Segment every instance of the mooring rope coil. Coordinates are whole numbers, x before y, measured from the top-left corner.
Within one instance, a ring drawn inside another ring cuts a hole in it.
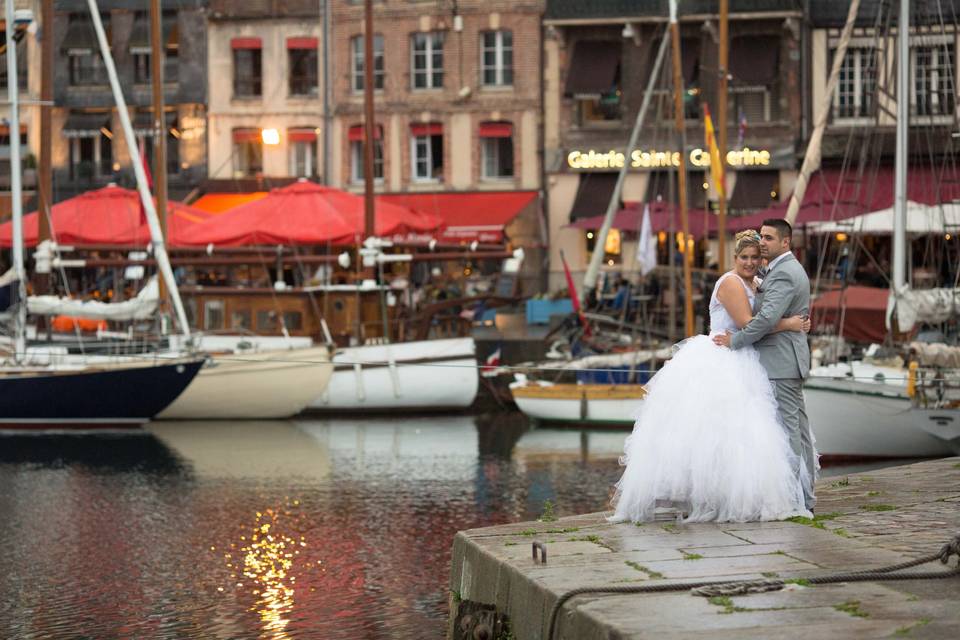
[[[586,594],[625,594],[674,592],[690,590],[691,595],[707,597],[738,595],[780,590],[792,581],[812,585],[852,582],[933,579],[960,577],[960,534],[957,534],[937,552],[912,560],[879,568],[808,577],[794,580],[785,578],[730,581],[715,580],[689,583],[665,583],[646,585],[614,585],[603,587],[585,587],[572,590],[561,595],[553,605],[545,638],[553,640],[559,612],[565,603],[573,597]],[[934,571],[897,573],[907,569],[939,560],[943,565],[947,565],[951,556],[958,556],[958,565],[948,571]]]

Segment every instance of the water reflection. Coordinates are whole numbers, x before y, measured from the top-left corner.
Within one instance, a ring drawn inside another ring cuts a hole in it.
[[[451,540],[457,530],[536,518],[550,499],[559,515],[604,510],[620,470],[617,461],[627,432],[530,429],[523,419],[506,413],[482,416],[420,417],[218,423],[158,423],[139,433],[104,436],[0,436],[0,600],[0,638],[129,637],[169,638],[374,639],[441,637],[445,630]]]

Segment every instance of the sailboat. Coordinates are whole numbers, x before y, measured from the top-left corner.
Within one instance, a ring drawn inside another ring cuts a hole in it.
[[[13,221],[13,273],[10,279],[11,303],[7,316],[12,321],[14,338],[6,344],[6,357],[0,372],[0,425],[7,427],[96,427],[140,424],[148,420],[171,403],[193,380],[203,363],[203,357],[186,357],[166,360],[142,359],[127,364],[103,367],[80,362],[74,365],[31,363],[26,334],[27,301],[24,256],[19,117],[16,53],[12,27],[7,32],[8,93],[10,100],[11,124],[10,128],[12,217]],[[14,25],[13,0],[5,0],[6,25]]]
[[[940,456],[960,453],[960,394],[956,390],[957,372],[939,368],[925,369],[913,362],[908,369],[876,365],[863,360],[814,368],[804,388],[808,416],[817,441],[817,448],[826,458],[890,458]],[[905,280],[908,256],[906,250],[908,101],[902,96],[908,96],[909,28],[909,1],[901,0],[897,40],[897,81],[896,164],[892,279],[888,316],[906,311],[920,292],[911,292]],[[852,9],[847,28],[852,24],[856,12]],[[813,164],[805,160],[804,170]],[[801,181],[806,183],[807,175],[801,175]]]

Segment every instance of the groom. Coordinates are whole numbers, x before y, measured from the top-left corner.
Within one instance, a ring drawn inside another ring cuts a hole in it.
[[[792,226],[783,219],[768,219],[763,222],[760,233],[760,254],[768,263],[767,273],[758,291],[754,304],[754,317],[739,332],[716,335],[713,342],[735,350],[750,345],[754,345],[773,385],[780,419],[786,430],[792,450],[806,467],[812,484],[804,489],[805,507],[812,511],[815,504],[812,483],[815,478],[815,455],[802,392],[803,379],[808,376],[810,365],[810,355],[805,333],[786,331],[771,333],[780,318],[798,315],[809,315],[810,291],[809,280],[803,267],[791,252]]]

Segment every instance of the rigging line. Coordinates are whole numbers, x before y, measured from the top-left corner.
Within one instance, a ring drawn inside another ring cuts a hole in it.
[[[315,365],[385,367],[390,366],[391,361],[367,360],[358,361],[342,360],[319,360],[272,358],[268,360],[245,358],[241,355],[231,356],[216,355],[216,360],[220,362],[263,364]],[[536,371],[564,373],[630,373],[622,368],[543,367],[514,365],[502,365],[492,369],[504,372],[516,371],[521,373]],[[891,391],[900,390],[900,385],[886,385],[886,381],[907,381],[910,376],[884,376],[882,383],[870,375],[860,375],[846,374],[842,376],[813,374],[806,379],[819,380],[834,380],[838,382],[845,382],[862,380],[876,383],[877,389],[887,388]],[[401,360],[393,362],[397,367],[420,367],[484,371],[492,368],[479,363],[473,364],[451,364],[435,362],[405,362]],[[111,354],[102,357],[108,362],[111,360],[155,361],[182,359],[182,355],[171,353],[167,357],[159,353],[152,354]],[[951,369],[938,376],[924,378],[928,382],[960,382],[960,369]],[[635,373],[656,374],[660,369],[636,368]],[[860,394],[868,390],[862,389]],[[955,370],[957,375],[951,375]]]

